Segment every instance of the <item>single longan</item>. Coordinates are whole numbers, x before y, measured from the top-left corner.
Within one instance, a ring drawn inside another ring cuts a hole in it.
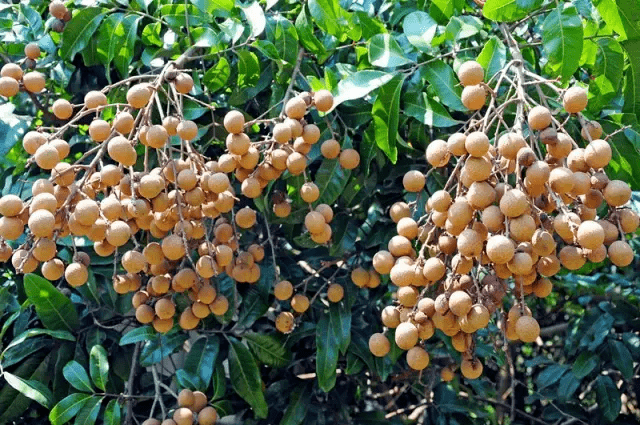
[[[311,182],[308,182],[303,184],[300,190],[300,195],[303,200],[308,203],[312,203],[316,201],[319,197],[320,193],[319,194],[319,189],[316,184]]]
[[[19,64],[13,63],[4,64],[0,70],[0,77],[8,77],[16,80],[16,82],[21,80],[24,74]]]
[[[146,133],[143,144],[158,149],[162,148],[166,145],[169,140],[169,134],[167,130],[164,126],[160,125],[153,125],[148,127]]]
[[[52,106],[52,112],[57,118],[61,120],[65,120],[69,118],[73,115],[73,106],[68,100],[64,99],[57,99]]]
[[[241,209],[236,213],[235,218],[236,224],[240,227],[246,229],[251,228],[255,224],[256,220],[256,212],[248,206]]]
[[[175,87],[178,92],[182,94],[186,94],[190,92],[193,88],[194,84],[193,80],[191,76],[181,71],[176,77],[173,82]]]
[[[221,316],[227,312],[229,308],[229,301],[225,296],[220,294],[216,298],[209,306],[211,311],[214,315]]]
[[[619,180],[611,180],[606,186],[603,191],[603,195],[606,202],[610,205],[615,207],[619,207],[625,204],[630,200],[631,196],[631,190],[629,186],[626,182]]]
[[[36,43],[28,43],[24,49],[25,57],[36,60],[35,59],[39,58],[41,51],[39,47]]]
[[[471,155],[475,157],[481,157],[485,155],[489,150],[490,144],[489,139],[485,133],[479,131],[475,131],[467,135],[465,142],[465,148],[467,152]]]
[[[57,0],[54,0],[50,2],[49,6],[49,10],[50,14],[56,18],[61,19],[63,19],[68,11],[67,7],[61,1]]]
[[[321,144],[321,152],[324,157],[328,159],[333,159],[337,158],[340,154],[341,147],[338,141],[334,139],[328,139]]]
[[[242,133],[245,123],[244,115],[240,112],[235,110],[229,112],[225,115],[223,123],[225,128],[229,133],[236,134]]]
[[[340,302],[343,299],[344,295],[344,288],[339,284],[335,283],[330,285],[329,286],[327,290],[327,296],[328,300],[334,303]]]
[[[417,327],[413,324],[409,322],[405,322],[399,324],[396,329],[395,336],[395,340],[398,347],[404,350],[408,350],[414,347],[418,341],[418,331]]]
[[[417,170],[410,170],[404,175],[403,180],[403,185],[405,189],[409,192],[418,192],[420,191],[425,187],[426,179],[423,173]]]
[[[136,109],[140,109],[144,107],[148,104],[152,94],[151,90],[147,84],[138,84],[133,86],[127,91],[126,98],[130,106]]]
[[[44,88],[46,83],[44,75],[37,71],[33,71],[28,73],[23,76],[23,84],[26,90],[32,93],[40,93]]]
[[[134,118],[129,112],[123,111],[117,114],[113,122],[113,128],[117,131],[122,134],[129,134],[133,130],[134,126]]]
[[[480,84],[484,78],[484,70],[478,62],[474,61],[466,61],[458,68],[457,75],[460,81],[463,86],[471,86]]]
[[[623,241],[615,241],[609,246],[608,251],[608,256],[613,264],[619,267],[625,267],[629,265],[633,261],[634,255],[633,250],[627,242]]]
[[[449,298],[449,308],[456,316],[461,317],[466,316],[470,310],[473,304],[471,297],[466,292],[462,291],[454,291]]]
[[[437,139],[430,142],[426,150],[426,158],[428,163],[435,167],[444,167],[448,163],[450,158],[450,154],[447,143],[443,140]]]
[[[180,327],[185,330],[191,330],[198,326],[200,319],[193,314],[191,307],[187,307],[181,314],[178,322]],[[174,421],[175,419],[175,413],[174,415]],[[190,414],[192,412],[189,410]]]
[[[580,224],[577,231],[577,240],[581,247],[592,250],[597,248],[604,243],[605,237],[605,232],[602,226],[598,222],[591,220],[587,220]]]
[[[530,110],[528,116],[528,123],[529,127],[533,130],[542,130],[550,126],[552,121],[552,117],[551,113],[547,107],[541,106],[536,106]]]
[[[59,258],[55,258],[50,260],[43,263],[41,269],[42,274],[47,280],[51,281],[55,281],[61,278],[64,274],[65,270],[64,263]]]
[[[612,157],[612,149],[607,141],[601,139],[597,139],[590,142],[584,150],[584,159],[587,165],[592,168],[597,169],[606,167],[609,163]]]
[[[210,406],[206,406],[198,414],[198,425],[214,425],[217,420],[218,415],[216,409]]]
[[[178,402],[178,406],[183,407],[191,407],[195,401],[194,396],[192,391],[188,389],[182,389],[178,395],[177,402]]]
[[[317,110],[321,112],[328,112],[333,106],[334,99],[332,94],[327,90],[320,90],[315,92],[313,96],[313,101],[315,105]]]
[[[584,88],[575,86],[570,88],[564,93],[563,98],[563,106],[565,110],[569,113],[578,113],[582,111],[586,108],[588,100],[587,92]]]
[[[360,155],[356,150],[352,149],[345,149],[340,153],[339,160],[340,164],[344,169],[351,170],[359,166],[360,160]]]
[[[193,425],[193,411],[186,407],[180,407],[174,411],[172,418],[177,425]]]
[[[0,197],[0,215],[7,217],[11,217],[18,216],[22,211],[24,207],[24,203],[19,196],[11,194]]]
[[[198,133],[198,128],[196,123],[190,120],[184,120],[179,123],[176,129],[178,136],[183,140],[189,141],[195,139]]]
[[[540,328],[538,323],[536,319],[530,316],[525,315],[519,318],[516,323],[516,333],[521,341],[526,342],[534,342],[539,336],[540,332]]]
[[[69,284],[74,287],[78,287],[84,285],[88,281],[89,275],[87,267],[85,265],[78,263],[70,263],[66,268],[64,273],[65,279]]]
[[[52,233],[54,229],[55,223],[55,218],[53,214],[49,211],[45,210],[38,210],[31,214],[28,220],[28,226],[32,234],[36,237],[49,237]]]
[[[84,98],[84,102],[86,109],[90,110],[98,108],[104,106],[106,106],[108,102],[105,94],[99,91],[89,91]]]
[[[309,307],[310,303],[308,297],[304,295],[300,294],[296,294],[291,300],[291,306],[293,310],[299,313],[304,313]]]
[[[0,96],[8,97],[12,97],[19,93],[19,83],[14,78],[8,77],[2,76],[4,77],[0,77]]]
[[[469,85],[464,88],[461,95],[461,100],[464,106],[468,109],[474,111],[481,109],[484,105],[486,100],[486,92],[485,88],[480,85]]]
[[[483,369],[482,363],[477,359],[463,359],[461,363],[460,369],[463,376],[468,379],[476,379],[481,376]]]
[[[370,352],[377,357],[384,357],[389,353],[391,346],[390,342],[386,336],[382,333],[375,333],[370,336],[368,344]]]
[[[281,312],[277,317],[275,321],[275,326],[277,330],[281,332],[286,334],[290,333],[293,329],[294,325],[294,315],[290,312]]]
[[[300,97],[294,97],[287,102],[285,106],[285,113],[289,118],[298,119],[303,118],[306,112],[307,105],[304,99]]]
[[[423,370],[428,366],[430,361],[429,354],[421,347],[416,346],[407,351],[407,363],[409,367],[415,370]]]

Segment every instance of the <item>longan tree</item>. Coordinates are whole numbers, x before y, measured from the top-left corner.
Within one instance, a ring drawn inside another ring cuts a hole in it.
[[[638,314],[634,236],[640,222],[632,193],[638,186],[640,28],[628,0],[604,3],[418,2],[348,4],[331,0],[296,2],[142,2],[84,5],[58,1],[8,6],[0,11],[4,20],[0,90],[3,111],[5,188],[0,199],[0,260],[7,262],[2,298],[0,422],[45,416],[52,424],[85,423],[180,425],[226,423],[391,422],[402,415],[422,423],[463,422],[486,417],[487,423],[629,421],[639,412],[632,382],[640,353],[637,322],[624,319]]]

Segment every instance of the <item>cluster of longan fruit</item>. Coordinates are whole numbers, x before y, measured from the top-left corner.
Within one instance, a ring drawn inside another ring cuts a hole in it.
[[[45,88],[46,82],[43,74],[34,70],[25,73],[20,65],[16,63],[6,63],[0,70],[0,96],[8,97],[12,97],[16,95],[22,90],[34,94],[40,93]],[[24,68],[33,69],[36,65],[36,60],[40,57],[41,53],[39,46],[35,43],[28,43],[24,49],[25,57],[23,61]]]
[[[525,294],[546,297],[553,289],[551,279],[563,268],[576,271],[588,262],[599,263],[607,258],[618,267],[628,266],[635,257],[625,235],[635,233],[640,221],[638,214],[626,206],[632,195],[628,183],[609,179],[604,169],[612,158],[610,143],[602,138],[602,128],[597,122],[585,120],[580,113],[587,105],[587,91],[577,86],[561,92],[564,111],[584,123],[581,134],[587,147],[581,149],[546,106],[531,105],[521,123],[528,128],[528,137],[519,126],[492,137],[479,125],[469,125],[467,131],[453,134],[446,140],[432,140],[426,151],[426,160],[433,168],[447,167],[453,157],[456,164],[445,187],[429,196],[423,217],[414,218],[413,208],[405,202],[398,202],[391,207],[390,216],[396,224],[397,235],[390,239],[387,250],[379,251],[373,258],[373,267],[380,275],[388,275],[397,289],[394,295],[398,305],[384,307],[382,318],[383,326],[395,330],[395,343],[407,353],[407,363],[413,369],[422,370],[430,363],[424,344],[438,329],[451,338],[451,345],[462,354],[461,374],[473,380],[482,374],[483,365],[474,355],[474,334],[487,327],[494,312],[502,308],[505,295],[510,294],[513,305],[499,321],[507,339],[533,343],[540,335],[540,326],[524,302]],[[480,65],[474,61],[461,65],[458,75],[465,88],[481,87],[484,74]],[[413,169],[404,175],[403,184],[405,191],[416,193],[425,189],[426,176]],[[370,351],[378,357],[389,353],[390,343],[385,333],[375,333],[369,341]],[[352,275],[353,283],[364,288],[366,271],[362,269]],[[442,371],[443,380],[452,380],[453,366]]]
[[[200,391],[192,391],[188,389],[182,389],[178,395],[178,407],[172,412],[172,417],[161,421],[154,418],[150,418],[141,423],[144,425],[191,425],[195,424],[202,425],[213,425],[217,422],[218,416],[216,409],[212,406],[208,406],[208,400],[206,395]]]
[[[71,20],[72,16],[71,12],[64,3],[58,0],[54,0],[49,3],[49,12],[55,19],[51,24],[51,29],[55,32],[60,33],[64,31],[65,25],[67,22]]]
[[[199,153],[193,143],[198,134],[198,124],[182,117],[180,96],[188,94],[194,86],[191,76],[170,64],[157,76],[148,76],[148,81],[132,85],[126,91],[126,103],[110,103],[107,95],[112,87],[87,92],[83,104],[74,105],[65,99],[57,99],[49,106],[54,116],[66,123],[49,131],[32,130],[23,136],[22,145],[31,158],[27,162],[51,173],[50,178],[37,180],[33,185],[31,198],[25,201],[13,194],[0,198],[0,260],[10,259],[17,272],[28,273],[39,268],[45,278],[54,281],[63,277],[73,287],[81,286],[89,280],[88,258],[77,253],[67,266],[58,256],[56,241],[65,236],[83,237],[92,242],[95,253],[103,257],[116,256],[125,272],[118,273],[114,267],[113,288],[119,294],[134,293],[132,300],[138,322],[152,325],[159,332],[168,332],[174,326],[174,316],[179,316],[178,325],[184,329],[192,329],[211,314],[224,315],[230,307],[227,298],[216,291],[216,278],[223,272],[239,283],[255,284],[261,277],[259,264],[265,257],[263,245],[255,243],[240,247],[240,236],[257,223],[257,212],[249,206],[240,207],[241,195],[247,202],[261,196],[265,187],[285,173],[305,176],[305,182],[300,189],[300,198],[310,205],[304,223],[313,241],[321,245],[331,240],[332,206],[317,203],[321,193],[317,185],[307,179],[307,154],[322,135],[318,126],[304,119],[311,107],[326,113],[333,107],[333,97],[329,91],[304,92],[286,101],[281,118],[260,121],[270,123],[269,134],[254,142],[244,130],[251,126],[240,111],[230,111],[224,117],[223,126],[227,133],[225,152],[214,161]],[[69,161],[70,146],[64,139],[65,132],[85,117],[93,117],[85,133],[95,145],[76,164]],[[324,158],[336,159],[347,170],[359,165],[359,154],[353,149],[343,149],[334,138],[322,142],[321,149]],[[31,87],[26,76],[37,75],[35,71],[23,75],[19,64],[8,64],[3,67],[3,76],[17,83],[19,77],[28,90],[38,93],[46,86],[43,76],[38,87]],[[274,193],[273,212],[278,217],[287,217],[291,210],[290,200]],[[308,308],[309,300],[304,294],[296,294],[291,301],[292,310],[300,314]],[[175,300],[178,293],[184,293],[189,300],[187,307],[178,313]],[[27,226],[28,239],[14,251],[6,241],[17,241]],[[157,166],[148,169],[149,157],[157,158]],[[337,299],[338,287],[330,289],[330,298]],[[167,97],[165,103],[160,98],[160,93]]]

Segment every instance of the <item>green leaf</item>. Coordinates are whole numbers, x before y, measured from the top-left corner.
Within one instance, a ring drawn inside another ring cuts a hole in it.
[[[289,20],[280,15],[276,15],[267,19],[266,30],[267,39],[272,42],[275,46],[280,58],[290,64],[294,64],[296,61],[298,53],[298,35],[295,27]]]
[[[349,311],[343,303],[331,303],[329,310],[329,314],[337,340],[339,344],[340,352],[345,355],[350,344],[351,340],[351,311]]]
[[[610,377],[601,375],[597,378],[595,387],[596,393],[596,398],[599,408],[602,412],[605,418],[612,422],[618,417],[621,409],[621,404],[620,393],[617,387]]]
[[[72,360],[66,364],[63,369],[63,374],[66,380],[75,388],[80,391],[86,392],[93,393],[93,388],[90,381],[87,373],[83,366],[75,360]]]
[[[183,367],[186,372],[191,375],[198,378],[198,388],[205,392],[208,387],[213,374],[213,370],[219,351],[219,347],[220,343],[219,338],[214,336],[200,338],[193,344],[187,356]]]
[[[24,332],[15,338],[13,340],[4,350],[5,351],[11,348],[20,344],[26,340],[35,336],[46,335],[62,340],[75,341],[75,337],[70,333],[66,331],[62,330],[35,329],[31,329]]]
[[[37,402],[46,408],[51,408],[53,401],[53,396],[51,392],[43,383],[36,380],[27,380],[11,373],[5,371],[2,375],[10,386],[25,396]]]
[[[254,2],[247,6],[242,7],[242,11],[251,28],[251,37],[257,37],[264,31],[266,23],[265,15],[263,10],[257,2]]]
[[[351,174],[351,170],[346,170],[341,167],[337,159],[324,159],[318,169],[314,180],[319,190],[319,197],[315,204],[325,203],[331,205],[338,199],[344,189]]]
[[[596,40],[597,52],[598,52],[595,59],[594,76],[605,76],[617,91],[623,77],[624,59],[624,54],[621,46],[614,38],[604,38]]]
[[[640,58],[640,40],[634,40],[632,41],[624,41],[622,44],[629,58],[630,65],[626,73],[625,82],[623,112],[635,114],[635,115],[640,121],[640,61],[637,60]]]
[[[106,349],[100,345],[94,345],[90,352],[90,373],[92,380],[96,387],[105,391],[107,382],[108,381],[109,365]]]
[[[85,48],[105,16],[106,9],[95,7],[84,7],[79,9],[77,13],[73,16],[72,20],[66,23],[62,36],[62,43],[59,50],[60,56],[64,59],[70,60],[79,52]]]
[[[458,111],[465,111],[467,110],[462,103],[460,96],[462,91],[459,85],[453,70],[449,65],[442,61],[438,60],[430,64],[421,67],[420,70],[424,77],[431,85],[439,98],[441,103],[451,109]]]
[[[214,92],[223,88],[226,84],[229,78],[231,73],[231,69],[228,61],[225,57],[221,57],[213,67],[209,68],[206,72],[204,76],[204,82],[210,92]]]
[[[155,331],[152,327],[148,326],[144,326],[142,327],[136,328],[130,331],[121,337],[119,344],[121,346],[149,340],[153,338],[157,335]]]
[[[607,169],[607,173],[611,179],[619,179],[628,182],[633,190],[640,190],[640,139],[633,137],[633,132],[616,133],[610,140],[610,144],[612,148],[612,158]],[[606,326],[613,323],[613,318],[609,314],[599,317],[595,324],[583,338],[587,343],[589,338],[593,338],[592,346],[596,346],[603,342],[605,337],[609,334],[611,328]],[[621,125],[605,120],[601,123],[606,134],[610,134],[619,129]]]
[[[291,359],[291,355],[282,342],[272,335],[256,333],[252,332],[244,335],[244,339],[251,351],[261,363],[277,368],[286,366]]]
[[[71,301],[59,291],[49,282],[43,278],[29,272],[24,279],[24,287],[28,298],[35,306],[37,315],[45,326],[50,329],[72,331],[80,326],[78,315]]]
[[[267,417],[268,409],[262,388],[262,381],[259,370],[253,357],[250,352],[241,342],[234,338],[230,338],[229,355],[229,371],[232,378],[231,383],[233,388],[239,396],[243,398],[253,409],[256,416],[263,419]]]
[[[117,34],[116,38],[119,46],[113,59],[116,67],[122,77],[127,77],[129,74],[129,66],[131,63],[134,56],[137,36],[138,25],[142,17],[135,15],[128,15],[120,22],[116,28],[115,34]]]
[[[606,23],[608,27],[620,35],[619,40],[635,40],[640,39],[640,7],[636,0],[595,0],[594,3],[601,17]]]
[[[312,395],[311,386],[307,384],[298,384],[295,389],[290,392],[290,402],[285,411],[282,419],[279,425],[300,425],[306,416]]]
[[[121,28],[122,21],[126,16],[122,13],[114,13],[106,17],[100,26],[97,36],[98,39],[96,48],[97,54],[102,64],[108,68],[116,54],[120,48],[122,34],[118,35],[117,30]],[[148,37],[154,36],[158,37],[161,23],[157,23],[157,35],[151,31],[152,24],[148,25],[143,32],[143,39],[146,31]],[[157,38],[157,42],[161,47],[163,44],[161,40]]]
[[[404,75],[400,75],[395,77],[381,88],[373,105],[372,112],[375,129],[375,139],[378,146],[395,165],[397,159],[397,153],[396,140],[398,136],[399,109],[400,101],[400,97],[404,80]]]
[[[182,28],[186,27],[186,15],[188,15],[189,25],[192,26],[198,26],[204,24],[206,21],[206,15],[198,12],[198,8],[192,5],[178,4],[167,4],[162,6],[157,10],[156,15],[161,16],[163,20],[167,22],[170,27],[182,30]],[[206,0],[207,3],[211,3],[211,0]]]
[[[165,358],[181,348],[188,336],[180,332],[172,334],[157,336],[146,343],[143,347],[140,354],[140,365],[146,367],[150,366],[161,361]]]
[[[338,0],[308,0],[308,7],[311,15],[316,23],[324,32],[334,36],[342,43],[349,37],[353,40],[358,40],[361,35],[360,29],[355,23],[351,14],[342,8]]]
[[[411,45],[424,52],[431,52],[433,48],[431,44],[437,29],[437,22],[427,13],[420,11],[410,13],[406,16],[403,22],[403,28],[404,34]]]
[[[62,425],[70,421],[80,410],[84,405],[92,396],[88,394],[80,393],[75,393],[66,397],[54,406],[48,417],[52,425]]]
[[[434,100],[429,98],[425,92],[406,92],[403,99],[404,109],[404,113],[416,119],[426,125],[436,127],[450,127],[459,124],[460,122],[452,118],[449,113],[441,104]]]
[[[476,60],[485,70],[487,79],[489,79],[504,67],[506,63],[506,47],[502,41],[493,35],[486,43]]]
[[[612,339],[609,339],[609,345],[611,350],[612,356],[612,362],[616,367],[622,374],[625,379],[631,379],[633,376],[633,360],[631,354],[628,349],[623,342]]]
[[[483,15],[488,19],[500,22],[509,22],[516,21],[525,17],[529,14],[529,12],[537,8],[542,4],[542,0],[525,1],[523,0],[487,0],[482,9]]]
[[[564,5],[552,10],[545,19],[542,25],[542,36],[543,48],[548,58],[551,70],[563,78],[569,78],[578,68],[583,46],[583,30],[582,21],[575,6],[568,6]]]
[[[239,87],[254,87],[260,78],[260,64],[257,57],[254,53],[247,50],[242,50],[237,52],[238,60],[238,72],[237,83]]]
[[[296,19],[295,24],[296,29],[299,36],[299,41],[305,49],[311,53],[318,55],[322,55],[326,53],[325,45],[315,36],[313,24],[310,19],[307,6],[302,6],[300,13]]]
[[[369,60],[370,63],[375,66],[385,68],[393,68],[413,62],[405,56],[403,50],[395,39],[389,34],[377,34],[370,39],[367,44]]]
[[[564,365],[556,364],[552,364],[539,373],[536,379],[536,382],[540,390],[549,386],[559,381],[563,374],[568,370],[568,366]]]
[[[216,14],[221,11],[229,12],[233,10],[235,4],[234,0],[191,0],[191,3],[195,5],[197,8],[203,12],[211,14]]]
[[[565,373],[559,383],[557,392],[559,400],[567,400],[572,397],[575,392],[579,388],[581,381],[573,373]]]
[[[364,166],[365,175],[369,175],[370,167],[371,162],[378,152],[378,148],[375,139],[375,125],[372,121],[365,131],[362,141],[360,143],[360,150],[361,162],[360,166],[361,170]]]
[[[591,373],[599,363],[599,356],[593,353],[586,351],[580,354],[574,363],[572,369],[573,375],[575,375],[578,379],[582,379]]]
[[[113,398],[107,405],[103,416],[104,424],[107,425],[121,425],[121,409],[119,404],[117,400]]]
[[[330,249],[330,256],[339,257],[344,255],[348,252],[353,251],[358,234],[358,224],[353,218],[347,217],[341,214],[334,219],[335,226],[333,232],[333,237]]]
[[[93,397],[89,400],[87,400],[78,413],[74,422],[74,425],[92,425],[96,422],[101,406],[101,404],[105,397]]]
[[[363,70],[350,75],[345,78],[338,83],[337,89],[334,95],[334,108],[343,102],[361,98],[390,81],[395,76],[393,74],[381,71],[369,70]]]
[[[332,305],[328,314],[323,315],[319,321],[316,330],[316,373],[319,387],[326,392],[330,391],[335,385],[336,379],[336,371],[339,355],[339,351],[346,351],[350,341],[350,332],[351,314],[341,307],[336,305]]]

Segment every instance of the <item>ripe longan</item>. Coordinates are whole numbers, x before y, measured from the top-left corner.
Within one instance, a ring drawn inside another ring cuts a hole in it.
[[[40,57],[41,51],[39,47],[36,43],[27,43],[29,44],[25,45],[24,52],[26,57],[30,59],[36,59]]]
[[[77,287],[84,285],[88,281],[89,275],[87,267],[85,265],[78,263],[70,263],[66,268],[64,273],[65,279],[70,286]]]
[[[207,406],[202,409],[198,414],[197,420],[199,425],[214,425],[217,420],[217,412],[212,406]]]
[[[327,290],[327,297],[329,301],[335,303],[339,302],[343,299],[344,295],[344,288],[339,284],[335,283],[330,285],[329,286]]]
[[[147,84],[138,84],[133,86],[127,91],[126,98],[128,103],[132,108],[136,109],[140,109],[144,107],[148,104],[152,94],[151,90]]]
[[[448,163],[450,158],[450,154],[447,143],[443,140],[437,139],[432,141],[431,141],[427,147],[426,154],[426,158],[428,163],[435,167],[444,167]]]
[[[73,115],[73,107],[69,101],[65,99],[57,99],[52,106],[52,112],[57,118],[61,120],[65,120],[69,118]]]
[[[105,94],[99,91],[90,91],[85,95],[84,100],[85,108],[89,110],[98,108],[104,106],[106,106],[108,102]]]
[[[484,78],[484,70],[478,62],[474,61],[466,61],[458,68],[457,75],[460,81],[463,86],[471,86],[480,84]]]
[[[408,350],[412,348],[417,344],[418,340],[418,330],[416,326],[409,322],[405,322],[399,324],[396,329],[395,336],[395,340],[398,347],[404,350]]]
[[[0,70],[0,77],[8,77],[14,80],[19,81],[21,80],[24,74],[19,64],[13,63],[5,63]]]
[[[467,85],[463,90],[461,96],[461,100],[463,105],[468,109],[474,111],[481,109],[485,103],[487,94],[485,88],[480,85]]]
[[[424,188],[426,181],[424,174],[417,170],[411,170],[406,173],[403,178],[403,185],[405,189],[409,192],[419,192]]]
[[[61,19],[63,19],[68,11],[67,7],[60,1],[58,0],[54,0],[49,3],[49,13],[56,18]]]
[[[569,113],[575,113],[582,112],[586,108],[588,100],[587,92],[584,88],[575,86],[570,88],[564,93],[563,98],[563,106],[565,110]]]
[[[342,168],[349,170],[355,169],[359,165],[360,161],[360,155],[356,150],[352,149],[345,149],[340,153],[339,157],[339,161]]]
[[[174,411],[172,418],[177,425],[193,425],[193,411],[186,407],[180,407]]]
[[[216,298],[209,306],[211,311],[215,315],[220,316],[225,314],[229,308],[229,304],[228,300],[225,296],[220,294]]]
[[[550,126],[552,121],[552,116],[550,111],[546,107],[542,106],[535,106],[529,111],[527,119],[529,127],[533,130],[542,130]]]
[[[319,90],[313,94],[313,101],[317,110],[321,112],[328,112],[333,106],[334,99],[332,94],[327,90]]]
[[[175,87],[178,92],[182,94],[186,94],[190,92],[193,88],[194,84],[192,77],[184,72],[180,72],[176,77],[173,82]]]
[[[308,203],[313,203],[319,198],[320,194],[319,189],[315,183],[310,182],[306,182],[301,186],[300,193],[302,200]]]
[[[245,123],[244,115],[240,112],[235,110],[227,113],[224,118],[223,123],[224,127],[229,133],[236,134],[242,133]]]
[[[46,82],[43,74],[37,71],[33,71],[28,73],[24,74],[22,81],[24,86],[26,90],[32,93],[40,93],[44,89]]]
[[[307,105],[305,101],[300,97],[294,97],[287,102],[285,106],[285,113],[289,118],[298,119],[303,118],[306,112]]]
[[[178,395],[177,401],[179,407],[191,407],[194,403],[195,399],[192,391],[188,389],[182,389]]]
[[[299,313],[303,313],[308,309],[310,304],[307,296],[300,294],[296,294],[291,300],[291,306],[293,310]]]
[[[375,333],[370,336],[368,344],[370,352],[377,357],[384,357],[389,353],[391,346],[390,342],[386,336],[382,333]]]
[[[407,363],[409,367],[415,370],[422,370],[426,368],[429,364],[430,359],[428,353],[421,347],[416,346],[408,350],[407,355]]]
[[[290,333],[293,329],[294,325],[294,317],[292,313],[288,312],[281,312],[277,317],[275,322],[275,326],[277,330],[281,332],[286,334]]]
[[[609,246],[608,251],[608,256],[613,264],[619,267],[624,267],[628,266],[632,262],[634,258],[634,254],[632,249],[628,243],[624,241],[615,241]]]
[[[479,360],[475,359],[463,359],[461,363],[460,369],[463,376],[468,379],[476,379],[482,375],[483,368],[482,364]]]
[[[4,77],[0,77],[0,96],[8,97],[12,97],[19,93],[19,83],[14,78],[8,77],[2,76]]]
[[[55,258],[50,260],[43,263],[41,269],[42,274],[47,280],[51,281],[55,281],[59,279],[64,275],[65,269],[64,263],[59,258]]]
[[[519,339],[524,342],[534,342],[538,337],[540,333],[540,328],[538,323],[536,319],[530,316],[524,315],[517,319],[516,325],[516,333]]]

